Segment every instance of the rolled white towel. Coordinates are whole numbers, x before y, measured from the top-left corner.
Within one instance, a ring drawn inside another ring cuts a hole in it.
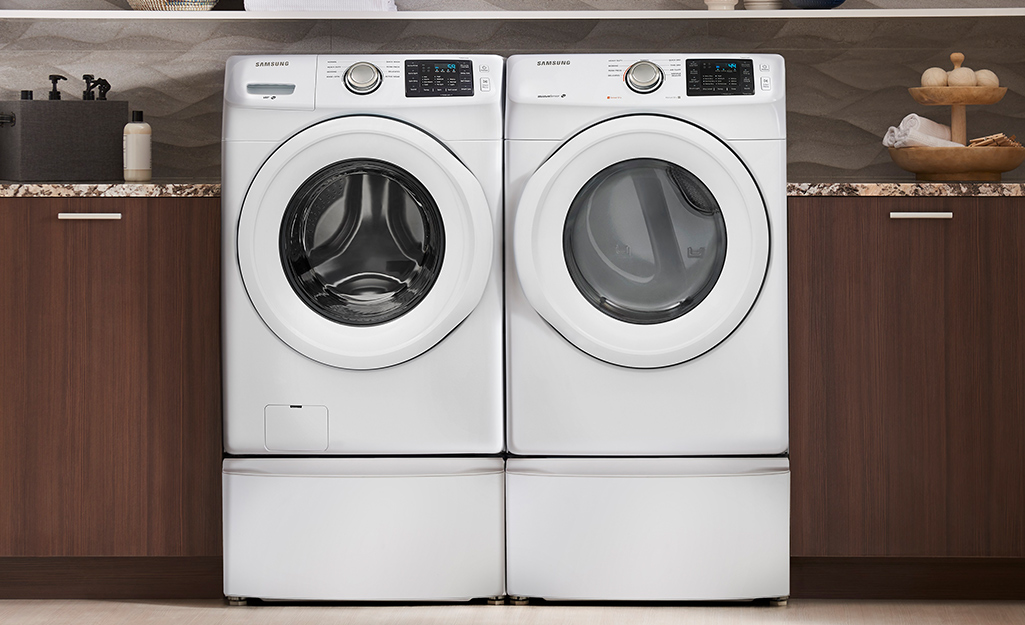
[[[901,133],[902,131],[896,127],[890,126],[886,132],[883,139],[883,145],[886,147],[895,147],[898,137],[898,133]]]
[[[883,139],[883,146],[888,147],[902,148],[909,147],[965,147],[958,143],[941,139],[931,135],[926,134],[917,130],[904,130],[894,127],[890,127]]]
[[[395,0],[244,0],[244,6],[247,11],[397,11]]]
[[[951,141],[951,129],[949,126],[935,122],[927,118],[921,117],[913,113],[906,116],[900,123],[899,128],[908,131],[915,131],[947,141]]]

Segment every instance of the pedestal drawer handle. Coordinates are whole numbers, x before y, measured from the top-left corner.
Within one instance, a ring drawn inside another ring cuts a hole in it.
[[[58,220],[120,220],[122,217],[122,213],[58,213]]]
[[[954,213],[950,212],[890,212],[890,219],[952,219]]]

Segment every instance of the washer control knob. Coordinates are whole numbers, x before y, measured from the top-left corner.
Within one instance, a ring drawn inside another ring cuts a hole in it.
[[[344,81],[347,88],[353,93],[359,95],[364,95],[372,93],[381,85],[382,79],[382,75],[379,69],[373,64],[366,62],[357,62],[348,68],[344,76]]]
[[[631,66],[627,71],[625,77],[626,82],[629,88],[634,91],[640,93],[649,93],[658,89],[661,85],[663,81],[664,75],[661,69],[655,64],[649,61],[639,61]]]

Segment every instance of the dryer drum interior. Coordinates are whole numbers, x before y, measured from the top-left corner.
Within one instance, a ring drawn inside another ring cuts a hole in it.
[[[721,210],[712,193],[692,172],[662,159],[641,158],[619,162],[602,170],[587,182],[573,200],[567,216],[563,234],[564,255],[572,280],[583,296],[597,309],[618,320],[636,324],[662,323],[682,316],[699,304],[713,288],[722,270],[726,255],[726,229]]]

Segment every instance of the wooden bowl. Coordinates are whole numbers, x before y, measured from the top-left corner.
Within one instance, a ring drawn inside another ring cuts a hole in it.
[[[992,104],[1000,101],[1007,91],[1007,87],[917,87],[908,89],[911,95],[917,102],[926,105],[983,105]]]
[[[1025,148],[1021,147],[914,147],[910,148],[889,148],[889,153],[894,162],[904,170],[916,173],[917,180],[999,181],[1002,173],[1015,169],[1025,161]]]

